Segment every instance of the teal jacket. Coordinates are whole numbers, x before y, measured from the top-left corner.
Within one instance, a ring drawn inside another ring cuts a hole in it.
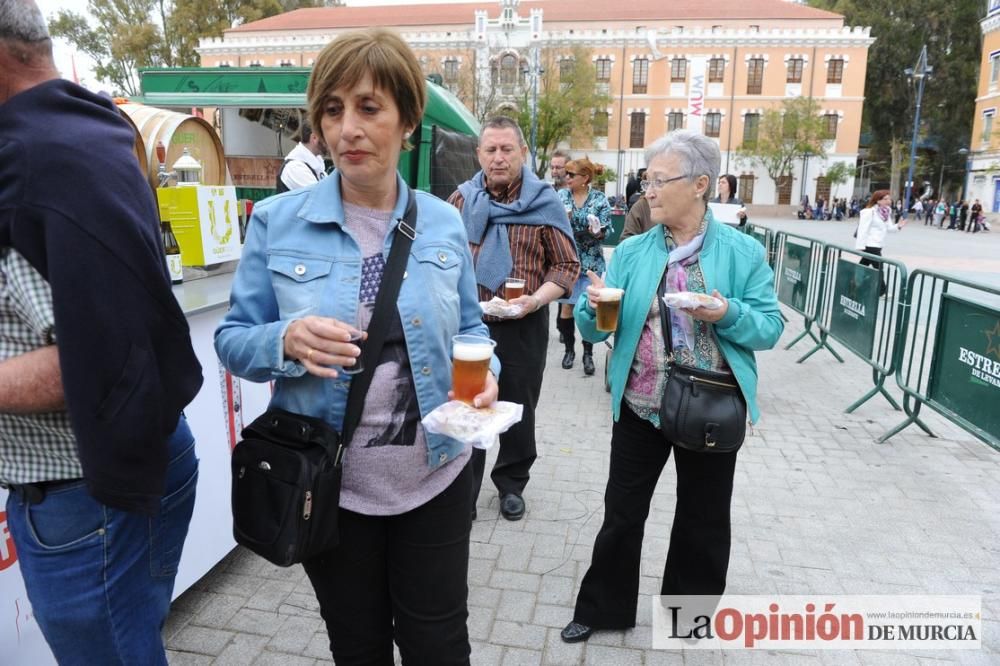
[[[754,351],[770,349],[776,344],[784,328],[774,288],[773,271],[766,262],[764,248],[757,240],[713,219],[709,211],[709,222],[699,260],[708,293],[716,289],[729,301],[728,312],[713,328],[723,355],[735,376],[746,400],[751,423],[760,419],[756,400],[757,372]],[[667,263],[668,254],[662,227],[658,224],[648,231],[620,242],[612,256],[605,280],[607,286],[625,289],[609,370],[614,420],[618,421],[623,393],[649,308]],[[596,317],[584,294],[575,307],[575,320],[583,338],[590,342],[603,342],[610,334],[596,330]]]

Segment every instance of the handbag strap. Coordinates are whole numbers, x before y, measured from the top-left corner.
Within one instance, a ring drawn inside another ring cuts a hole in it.
[[[416,236],[417,210],[414,191],[408,187],[408,199],[403,218],[398,221],[390,251],[376,298],[371,319],[368,328],[368,337],[363,346],[360,359],[364,369],[351,380],[342,430],[342,447],[348,446],[361,415],[366,395],[375,371],[397,301],[411,245]]]
[[[663,338],[666,343],[666,347],[668,363],[673,363],[673,354],[672,326],[668,321],[668,308],[663,298],[665,295],[665,284],[667,272],[669,268],[669,263],[668,263],[658,284],[657,291],[658,302],[657,303]]]

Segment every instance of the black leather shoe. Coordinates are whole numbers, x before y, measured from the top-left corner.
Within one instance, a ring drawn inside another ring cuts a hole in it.
[[[582,362],[583,370],[585,375],[590,376],[595,374],[595,367],[592,354],[588,353],[584,353],[582,357]]]
[[[564,369],[571,369],[573,366],[575,358],[575,352],[571,350],[570,351],[566,351],[562,360],[561,367]]]
[[[563,641],[567,643],[575,643],[585,641],[592,635],[595,629],[572,620],[561,632],[560,636]]]
[[[511,493],[501,495],[500,502],[500,513],[506,520],[513,521],[521,520],[525,512],[525,503],[522,497]]]

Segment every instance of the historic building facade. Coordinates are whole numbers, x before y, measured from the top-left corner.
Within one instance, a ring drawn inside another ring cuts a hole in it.
[[[833,162],[857,162],[868,48],[873,41],[868,28],[845,27],[843,16],[783,0],[745,0],[737,4],[636,0],[620,5],[559,0],[502,0],[484,3],[315,8],[298,10],[234,28],[219,39],[202,40],[199,50],[203,66],[309,66],[325,44],[342,31],[373,25],[396,28],[413,47],[428,74],[435,74],[480,117],[510,107],[537,82],[543,63],[549,66],[585,52],[595,67],[596,85],[610,100],[606,107],[591,109],[593,139],[567,146],[573,155],[586,154],[618,172],[621,192],[626,174],[644,165],[642,147],[672,128],[696,128],[718,141],[723,155],[723,170],[739,177],[741,197],[754,203],[798,203],[801,196],[832,196],[823,175]],[[764,110],[798,96],[811,96],[817,103],[827,130],[826,160],[798,158],[793,175],[778,187],[762,170],[740,162],[731,152],[756,134]],[[852,182],[834,188],[833,196],[848,196]]]
[[[970,142],[965,187],[966,199],[970,201],[978,198],[986,211],[1000,212],[1000,128],[997,124],[997,114],[1000,107],[1000,0],[990,0],[987,16],[981,22],[983,41],[982,56],[975,114]]]

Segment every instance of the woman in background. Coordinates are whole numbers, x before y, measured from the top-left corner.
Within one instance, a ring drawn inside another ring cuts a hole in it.
[[[891,193],[887,190],[877,190],[872,195],[867,205],[860,213],[855,245],[855,249],[863,251],[867,254],[881,256],[883,248],[884,240],[888,232],[895,232],[901,230],[907,223],[907,219],[901,219],[897,224],[891,221],[893,216]],[[864,266],[870,266],[881,271],[881,262],[865,257],[859,263]],[[881,278],[880,294],[884,294],[886,290],[885,278]]]

